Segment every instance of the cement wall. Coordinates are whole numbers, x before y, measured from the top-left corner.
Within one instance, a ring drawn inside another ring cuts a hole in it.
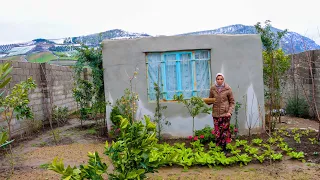
[[[263,65],[262,56],[262,44],[259,35],[194,35],[190,36],[175,36],[155,37],[127,40],[105,40],[103,43],[103,62],[106,99],[113,103],[122,96],[125,88],[129,88],[127,73],[131,75],[137,66],[139,69],[139,73],[134,83],[134,87],[140,98],[138,110],[136,118],[142,119],[144,114],[153,116],[155,109],[155,103],[149,103],[147,96],[147,82],[146,61],[145,52],[156,52],[186,50],[207,49],[211,49],[211,79],[214,81],[216,73],[220,72],[224,73],[226,81],[233,89],[235,100],[243,104],[239,114],[239,130],[240,134],[247,133],[247,120],[254,126],[256,131],[260,130],[263,125],[265,112],[264,111]],[[192,134],[192,119],[184,106],[175,102],[164,102],[167,108],[164,112],[165,117],[172,123],[170,127],[165,126],[164,133],[176,137],[185,137]],[[195,129],[201,129],[208,125],[213,126],[212,116],[202,114],[195,118]],[[109,106],[106,113],[109,119],[111,109]],[[247,104],[246,113],[243,106],[245,105],[244,98],[246,98]],[[260,108],[261,116],[259,116],[259,104]]]
[[[52,100],[54,105],[61,107],[67,106],[70,111],[76,110],[77,106],[75,101],[72,95],[73,83],[74,83],[73,76],[74,74],[72,69],[68,67],[58,66],[54,65],[33,63],[25,62],[10,62],[13,67],[13,69],[11,73],[12,79],[10,83],[7,87],[8,89],[12,88],[16,84],[27,79],[31,76],[37,85],[37,88],[29,93],[30,105],[34,114],[34,119],[37,120],[42,121],[45,123],[49,116],[48,109],[53,108],[50,105],[50,95],[49,90],[52,90]],[[13,120],[11,125],[13,134],[20,134],[24,133],[26,127],[22,120]],[[0,122],[0,126],[6,126],[6,122]],[[0,63],[9,62],[7,61],[0,60]]]

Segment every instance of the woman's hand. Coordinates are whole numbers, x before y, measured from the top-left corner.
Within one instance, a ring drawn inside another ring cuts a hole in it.
[[[226,115],[227,117],[231,117],[231,113],[227,113]]]

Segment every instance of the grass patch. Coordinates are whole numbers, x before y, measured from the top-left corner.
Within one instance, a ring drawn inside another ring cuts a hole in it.
[[[88,129],[87,132],[88,134],[92,135],[96,135],[97,133],[97,131],[95,129],[91,128],[92,129]]]
[[[39,167],[42,169],[48,169],[48,168],[50,164],[48,163],[44,163],[46,164],[41,164]]]
[[[59,60],[77,60],[76,56],[70,55],[72,56],[68,56],[67,53],[62,52],[58,52],[54,51],[53,54],[59,57]]]
[[[20,61],[21,56],[19,55],[15,56],[13,56],[2,58],[0,59],[11,61]]]
[[[57,59],[56,55],[55,57],[51,52],[40,52],[42,53],[37,53],[31,54],[27,56],[27,59],[29,62],[42,63],[48,62],[52,60]]]

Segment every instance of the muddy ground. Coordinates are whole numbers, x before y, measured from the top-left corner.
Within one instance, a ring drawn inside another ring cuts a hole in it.
[[[60,179],[61,176],[52,171],[46,170],[45,167],[56,157],[63,158],[65,164],[72,166],[82,164],[87,162],[87,151],[97,151],[105,163],[109,164],[109,169],[113,169],[106,155],[103,155],[104,149],[105,139],[96,137],[95,132],[90,126],[94,122],[86,122],[86,129],[79,128],[79,120],[70,120],[70,124],[60,128],[59,139],[62,141],[56,146],[49,132],[42,133],[25,141],[15,144],[13,150],[14,154],[15,172],[9,179],[26,179],[30,180],[37,179]],[[303,163],[299,161],[289,160],[285,160],[277,163],[269,164],[251,164],[241,167],[237,166],[227,167],[215,167],[211,169],[207,167],[195,167],[185,170],[180,167],[165,167],[160,169],[158,173],[148,175],[149,179],[202,179],[200,180],[209,179],[320,179],[320,166],[319,162],[308,161],[308,157],[306,157],[307,162]],[[291,128],[297,127],[317,129],[318,125],[317,122],[298,118],[283,117],[282,121],[287,122],[280,125]],[[0,157],[0,179],[7,179],[10,167],[10,158],[2,154]],[[305,144],[301,144],[301,148],[305,148]]]

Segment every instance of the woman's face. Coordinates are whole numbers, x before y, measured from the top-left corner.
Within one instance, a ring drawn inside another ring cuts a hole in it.
[[[219,86],[221,86],[223,84],[224,80],[223,76],[219,75],[218,77],[217,75],[216,81]]]

